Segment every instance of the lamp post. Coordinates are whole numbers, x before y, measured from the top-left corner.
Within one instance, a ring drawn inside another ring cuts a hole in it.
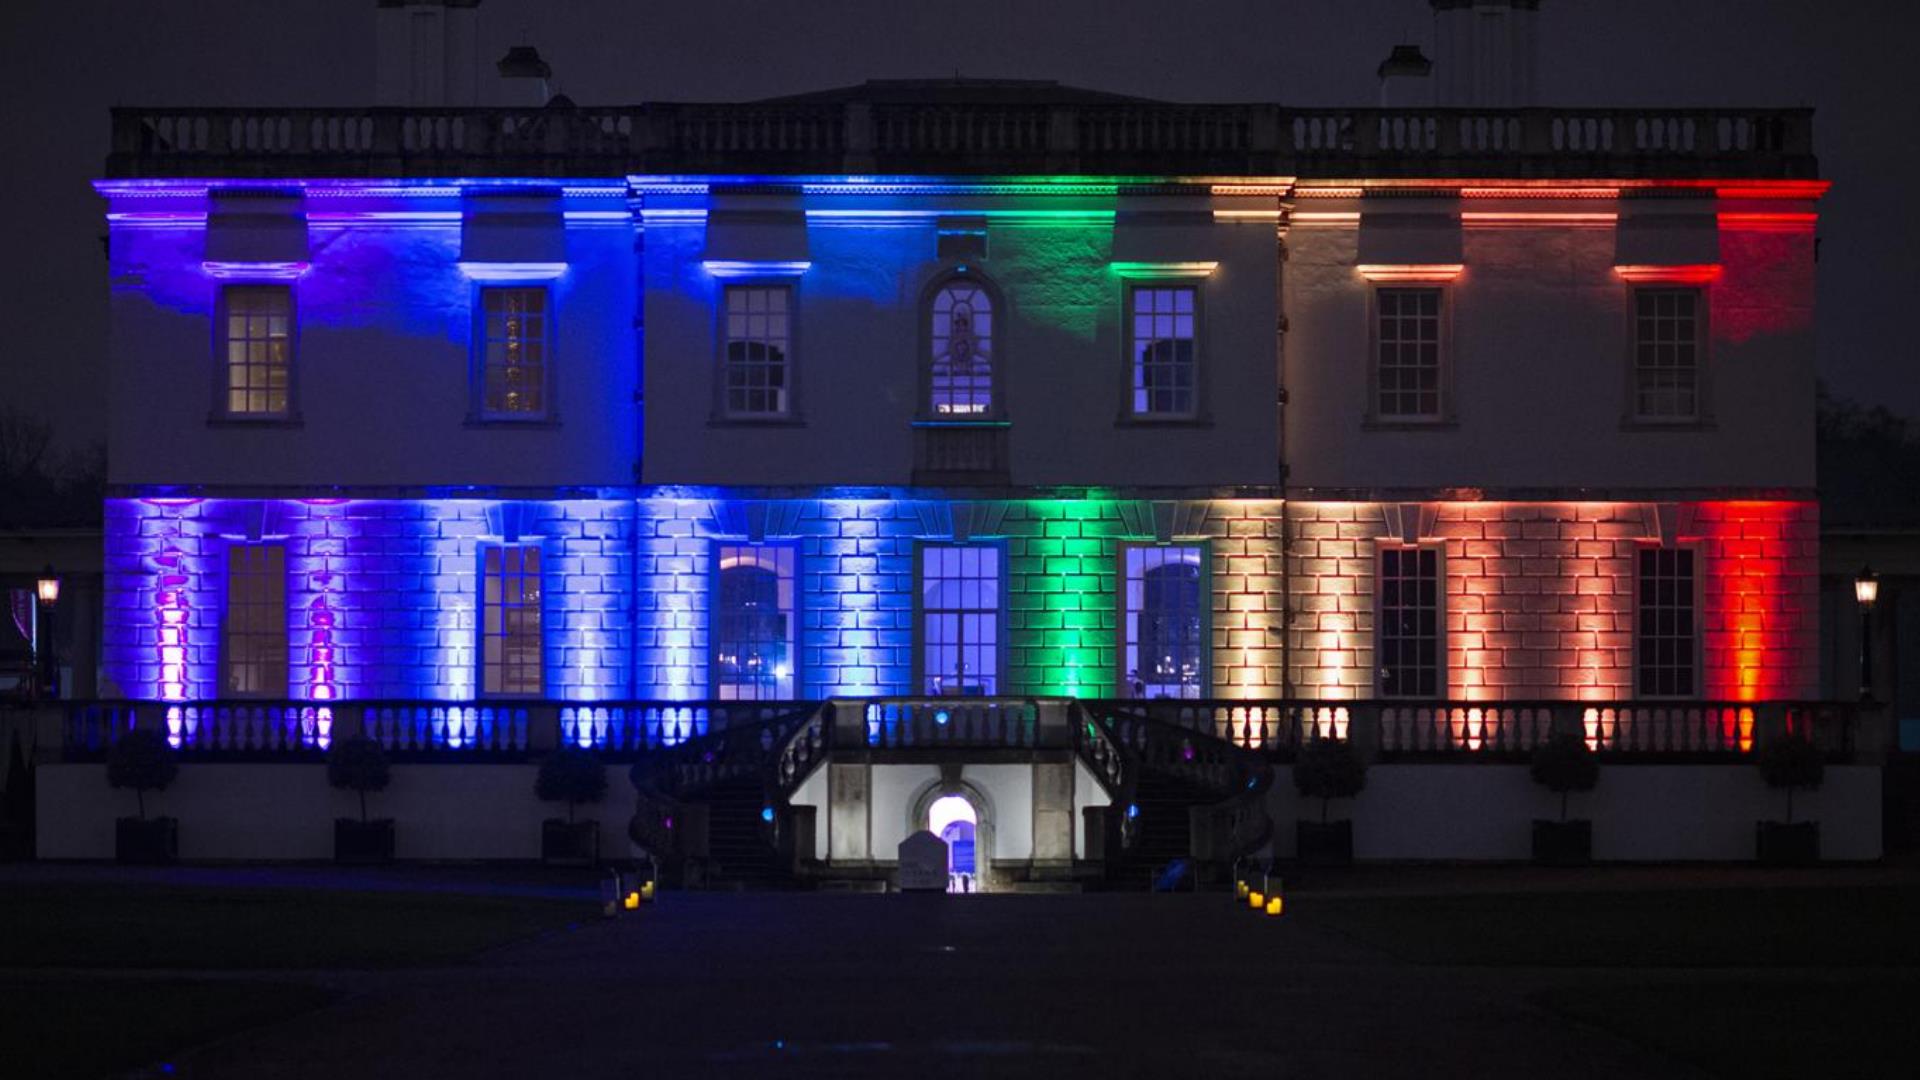
[[[1854,581],[1854,594],[1860,611],[1861,641],[1861,700],[1871,700],[1873,696],[1871,622],[1872,610],[1878,598],[1878,578],[1869,566],[1863,566]]]
[[[34,673],[34,681],[46,689],[51,696],[58,696],[55,674],[57,670],[56,650],[53,635],[53,613],[59,597],[61,583],[49,564],[36,582],[36,595],[41,609],[36,638],[45,638],[45,644],[37,658],[44,667]]]

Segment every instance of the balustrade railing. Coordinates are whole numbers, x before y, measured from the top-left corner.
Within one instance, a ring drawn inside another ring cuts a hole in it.
[[[886,750],[955,747],[994,749],[1030,749],[1038,745],[1039,708],[1033,700],[1004,698],[982,699],[929,697],[878,699],[865,704],[865,734],[867,747]]]
[[[504,109],[124,108],[114,110],[111,177],[218,175],[346,176],[678,174],[705,171],[811,174],[916,171],[915,161],[936,163],[941,174],[974,174],[1192,175],[1227,170],[1228,174],[1327,176],[1407,175],[1417,167],[1437,176],[1693,176],[1721,167],[1742,178],[1814,176],[1810,109],[1455,109],[1291,108],[1268,104],[772,103]],[[1509,171],[1489,164],[1500,157],[1529,163]]]
[[[627,701],[590,704],[536,701],[458,703],[419,701],[318,702],[219,701],[197,702],[100,701],[68,703],[64,746],[71,759],[103,755],[120,733],[140,727],[162,732],[173,747],[189,756],[244,758],[319,756],[337,739],[364,733],[395,755],[460,759],[528,757],[565,744],[593,750],[616,760],[670,748],[696,738],[817,708],[813,703],[736,701]]]
[[[1735,758],[1749,753],[1768,738],[1787,733],[1803,734],[1834,759],[1850,758],[1856,749],[1858,706],[1844,702],[1451,702],[1161,699],[1112,703],[1167,723],[1201,732],[1246,748],[1289,757],[1305,741],[1320,738],[1352,739],[1356,746],[1386,759],[1465,759],[1525,756],[1554,734],[1576,734],[1600,755],[1658,758]]]

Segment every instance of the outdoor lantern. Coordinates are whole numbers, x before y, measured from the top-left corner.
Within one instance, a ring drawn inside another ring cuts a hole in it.
[[[650,903],[654,901],[656,888],[654,880],[649,880],[641,884],[639,895],[642,902]]]
[[[1857,603],[1864,608],[1872,608],[1877,601],[1879,584],[1877,576],[1870,566],[1863,566],[1854,581],[1854,592]]]
[[[1236,899],[1245,899],[1249,894],[1250,888],[1246,882],[1244,880],[1236,882]]]
[[[1283,899],[1280,895],[1276,895],[1269,898],[1265,906],[1265,913],[1269,916],[1279,916],[1283,914],[1284,910],[1284,903]]]
[[[1253,910],[1258,911],[1264,907],[1265,899],[1264,895],[1257,891],[1251,891],[1248,897],[1249,908]]]
[[[1860,679],[1861,684],[1860,697],[1863,701],[1873,697],[1872,656],[1872,610],[1878,598],[1878,578],[1869,565],[1864,565],[1853,582],[1856,601],[1860,609],[1861,642]]]
[[[60,579],[54,575],[52,567],[48,565],[36,583],[37,596],[40,603],[47,606],[51,606],[57,603],[60,591]]]
[[[637,910],[641,901],[641,893],[636,891],[627,893],[623,902],[623,907],[629,911]]]

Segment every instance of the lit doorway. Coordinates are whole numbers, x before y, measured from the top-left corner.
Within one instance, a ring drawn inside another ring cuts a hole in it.
[[[967,893],[978,891],[977,854],[978,819],[975,809],[967,799],[958,795],[946,795],[935,800],[928,809],[928,830],[948,844],[949,880],[948,891]]]

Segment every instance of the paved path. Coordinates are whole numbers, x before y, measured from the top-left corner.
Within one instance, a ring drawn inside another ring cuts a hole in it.
[[[1602,1032],[1572,1024],[1529,1006],[1507,982],[1488,973],[1403,965],[1290,918],[1272,921],[1232,908],[1224,897],[1131,895],[932,897],[818,894],[671,894],[637,916],[594,923],[491,954],[469,968],[367,975],[351,999],[323,1012],[237,1036],[180,1058],[177,1076],[255,1080],[300,1077],[1049,1077],[1437,1078],[1442,1077],[1691,1077],[1695,1074]]]

